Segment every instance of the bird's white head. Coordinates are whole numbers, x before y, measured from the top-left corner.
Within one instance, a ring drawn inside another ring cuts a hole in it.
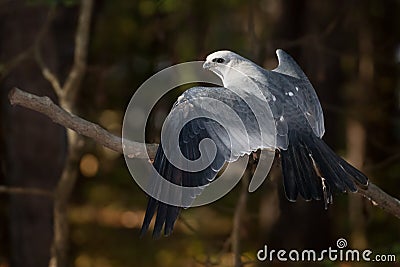
[[[220,77],[225,86],[227,86],[229,80],[232,81],[234,77],[243,76],[240,74],[249,75],[255,67],[257,69],[257,65],[245,58],[233,52],[226,50],[215,52],[207,56],[205,63],[203,64],[203,68],[209,70],[213,72]]]
[[[246,59],[235,53],[227,50],[222,50],[224,51],[218,51],[211,54],[207,56],[205,63],[203,64],[203,68],[211,71],[218,75],[223,81],[225,79],[231,68],[236,69],[238,65],[242,62],[246,60]]]

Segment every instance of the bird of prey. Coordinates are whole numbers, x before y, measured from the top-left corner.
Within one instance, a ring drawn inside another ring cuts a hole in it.
[[[154,160],[153,166],[161,176],[175,184],[202,188],[213,181],[225,162],[232,162],[244,155],[263,148],[277,149],[281,158],[281,163],[285,193],[288,200],[295,202],[299,195],[306,200],[323,200],[326,205],[332,202],[332,193],[337,192],[357,192],[357,186],[365,188],[368,184],[368,178],[362,173],[339,156],[321,139],[325,132],[322,108],[315,91],[309,80],[293,58],[279,48],[276,52],[279,62],[278,67],[272,70],[267,70],[247,59],[231,51],[218,51],[208,55],[203,67],[219,76],[223,83],[223,87],[193,87],[182,94],[172,108],[171,112],[178,112],[183,119],[187,114],[195,113],[200,115],[185,124],[179,134],[179,149],[188,160],[197,160],[201,155],[199,145],[203,139],[208,138],[214,142],[217,150],[215,156],[206,168],[192,172],[180,169],[170,162],[165,155],[162,141],[159,147]],[[170,235],[181,208],[160,202],[150,196],[141,231],[141,236],[147,231],[153,216],[157,212],[153,233],[153,237],[160,237],[164,225],[164,235]],[[219,121],[208,117],[206,113],[211,113],[223,121],[225,113],[220,111],[216,105],[205,105],[209,99],[215,99],[231,107],[238,117],[237,124],[232,118],[225,118],[230,122],[223,126]],[[236,130],[244,125],[246,132]],[[170,121],[170,126],[174,127],[174,122]]]

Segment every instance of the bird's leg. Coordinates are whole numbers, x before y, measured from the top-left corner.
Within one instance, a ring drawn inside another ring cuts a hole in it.
[[[325,210],[329,209],[328,208],[328,205],[333,203],[333,199],[332,195],[329,191],[329,189],[326,184],[325,182],[326,180],[322,175],[312,156],[311,152],[309,155],[312,161],[315,172],[316,170],[317,175],[321,180],[322,187],[324,200]]]
[[[259,159],[259,154],[257,150],[256,152],[252,152],[252,157],[255,164],[258,163]]]
[[[320,176],[322,184],[322,187],[324,199],[325,208],[326,210],[328,209],[328,205],[333,203],[332,195],[330,194],[328,194],[327,187],[325,183],[325,178],[321,176]]]

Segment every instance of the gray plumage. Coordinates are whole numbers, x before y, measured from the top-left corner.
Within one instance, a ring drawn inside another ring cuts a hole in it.
[[[305,74],[293,59],[282,50],[277,50],[279,65],[275,70],[266,70],[252,62],[230,51],[218,51],[208,56],[203,68],[211,70],[222,79],[224,87],[195,87],[186,91],[173,106],[172,111],[182,118],[195,114],[200,117],[184,125],[179,135],[179,147],[186,158],[194,160],[200,157],[199,142],[205,138],[212,138],[218,151],[210,166],[200,172],[189,172],[178,169],[165,158],[162,143],[159,148],[154,163],[156,170],[166,179],[176,184],[186,186],[205,186],[213,180],[226,161],[235,161],[238,157],[258,149],[271,148],[280,150],[285,192],[289,201],[295,201],[299,195],[307,200],[314,200],[324,199],[326,204],[330,203],[334,192],[355,192],[358,186],[368,186],[368,178],[334,153],[321,139],[325,131],[322,108],[314,89]],[[153,236],[159,237],[164,224],[164,235],[169,235],[177,218],[180,208],[162,203],[150,197],[141,233],[145,233],[156,210],[157,214]],[[208,99],[215,99],[231,107],[240,119],[240,123],[227,113],[220,110],[218,106],[206,105]],[[214,117],[225,121],[223,126],[215,120],[207,118],[210,114]],[[169,121],[171,130],[177,122]],[[245,125],[245,134],[240,128]]]

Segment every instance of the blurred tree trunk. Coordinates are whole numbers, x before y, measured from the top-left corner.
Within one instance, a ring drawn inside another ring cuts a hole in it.
[[[358,37],[359,41],[359,46],[358,81],[358,85],[351,92],[348,109],[351,114],[355,114],[357,119],[350,117],[347,118],[346,126],[347,128],[346,134],[347,138],[347,158],[350,163],[360,170],[362,170],[365,161],[366,141],[366,130],[361,118],[367,109],[367,105],[371,96],[374,72],[373,57],[373,46],[371,33],[368,27],[366,26],[360,28]],[[351,194],[349,201],[349,212],[352,248],[363,249],[367,248],[366,227],[366,217],[364,211],[364,204],[365,200],[359,195]]]
[[[278,179],[281,175],[281,171],[280,166],[277,166],[277,164],[274,164],[271,169],[268,178],[266,178],[271,180],[263,186],[262,190],[264,191],[262,196],[260,200],[259,209],[259,230],[258,232],[259,236],[268,236],[273,227],[278,220],[281,212],[280,209],[279,192],[278,188],[281,186],[280,179]]]
[[[351,236],[351,243],[353,248],[361,249],[365,249],[367,247],[366,228],[366,217],[364,213],[364,198],[357,194],[349,194],[349,212]],[[365,148],[366,132],[364,126],[358,121],[348,117],[346,124],[347,150],[347,159],[352,165],[361,170],[365,159]]]
[[[1,113],[4,125],[2,125],[4,149],[6,183],[11,186],[24,187],[34,187],[53,191],[65,160],[66,148],[66,141],[65,130],[41,115],[22,108],[11,107],[7,99],[7,93],[12,87],[17,86],[30,89],[32,93],[49,96],[55,101],[55,96],[48,82],[43,79],[40,71],[32,57],[28,58],[20,63],[17,69],[11,71],[8,76],[3,77],[0,85],[2,98]],[[50,256],[50,249],[53,232],[52,216],[53,206],[52,199],[38,196],[20,195],[9,195],[9,201],[10,261],[10,266],[47,266]],[[47,17],[48,7],[32,5],[27,7],[25,1],[10,1],[6,4],[8,12],[2,11],[0,31],[1,40],[0,61],[7,62],[26,50],[33,44]],[[58,63],[57,49],[54,36],[50,33],[45,37],[46,48],[43,52],[48,64],[52,67],[56,67]]]
[[[271,192],[266,193],[261,200],[261,207],[259,215],[260,222],[272,228],[265,227],[261,228],[263,233],[269,235],[272,247],[322,247],[329,239],[329,235],[315,235],[316,229],[323,233],[329,233],[330,219],[327,212],[320,201],[305,202],[300,197],[296,203],[291,203],[285,198],[281,180],[278,187],[280,191],[278,195],[275,188],[271,187]],[[311,21],[315,18],[315,13],[320,2],[296,1],[277,1],[270,0],[271,3],[270,8],[274,7],[275,10],[270,10],[271,14],[271,35],[273,40],[277,40],[272,47],[267,47],[268,52],[267,55],[273,55],[274,50],[278,48],[282,48],[292,55],[309,77],[318,92],[319,97],[329,90],[322,91],[323,87],[318,86],[318,83],[327,78],[324,59],[316,48],[315,42],[311,43],[309,41],[305,42],[303,38],[305,33],[319,31],[316,24]],[[285,233],[286,238],[282,238],[282,233]],[[279,195],[281,199],[275,199]]]

